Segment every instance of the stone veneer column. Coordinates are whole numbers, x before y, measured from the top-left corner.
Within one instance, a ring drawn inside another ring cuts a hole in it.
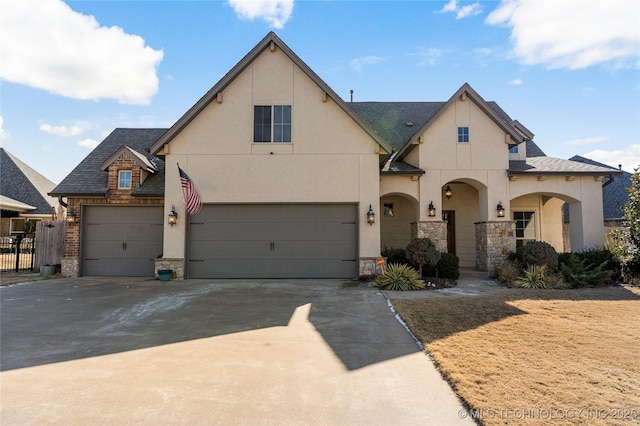
[[[507,261],[509,252],[515,251],[516,247],[515,232],[515,223],[508,221],[492,221],[490,222],[481,222],[475,223],[476,261],[476,267],[478,270],[492,272],[499,266]]]
[[[61,257],[61,273],[63,277],[79,277],[79,257]]]
[[[415,222],[411,224],[411,239],[424,238],[430,239],[435,245],[437,250],[441,252],[447,252],[448,249],[447,244],[447,223],[444,221],[425,221],[421,222]]]
[[[169,269],[173,270],[175,275],[175,279],[180,280],[184,279],[184,270],[185,260],[182,258],[155,258],[155,278],[159,278],[157,271],[160,270],[165,270]]]

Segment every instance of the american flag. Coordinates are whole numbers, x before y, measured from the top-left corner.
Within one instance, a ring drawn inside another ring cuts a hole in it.
[[[186,210],[190,215],[194,215],[198,214],[202,206],[202,200],[201,196],[196,187],[192,181],[184,171],[178,166],[181,184],[183,191],[186,204]]]

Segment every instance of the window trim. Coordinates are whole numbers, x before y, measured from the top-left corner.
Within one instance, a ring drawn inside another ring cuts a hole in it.
[[[469,143],[470,139],[469,134],[470,136],[469,127],[467,126],[459,126],[458,129],[458,143]]]
[[[515,223],[514,230],[514,234],[516,241],[516,247],[520,247],[526,245],[526,243],[539,240],[538,234],[539,230],[538,217],[538,213],[537,209],[520,209],[518,210],[512,210],[512,219]],[[533,225],[533,231],[534,235],[533,238],[527,238],[523,234],[523,237],[518,237],[518,219],[516,218],[516,214],[522,214],[524,213],[531,213],[533,217],[529,220]]]
[[[283,104],[277,105],[254,105],[253,114],[253,143],[257,144],[278,143],[288,144],[292,143],[292,132],[293,110],[292,105],[287,105]],[[269,124],[265,123],[267,114],[261,113],[261,121],[257,122],[257,111],[267,111],[267,107],[269,112]],[[264,136],[268,128],[268,137]],[[260,132],[256,131],[260,126]],[[259,135],[262,137],[257,137]]]
[[[132,183],[133,176],[132,171],[133,170],[119,170],[118,173],[118,178],[117,189],[120,190],[127,190],[132,188],[133,181]],[[122,176],[126,174],[128,174],[128,186],[123,186],[123,182],[127,182],[126,181]]]

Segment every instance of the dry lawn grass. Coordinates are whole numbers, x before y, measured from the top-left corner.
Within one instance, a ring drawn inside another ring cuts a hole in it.
[[[640,289],[616,287],[578,290],[522,290],[512,289],[492,295],[473,297],[448,297],[392,300],[392,304],[469,407],[471,413],[482,418],[481,424],[490,425],[535,424],[640,424]]]

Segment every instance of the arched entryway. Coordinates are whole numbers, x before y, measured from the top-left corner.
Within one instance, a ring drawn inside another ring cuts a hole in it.
[[[380,200],[380,208],[381,216],[380,220],[381,244],[381,250],[392,248],[404,248],[410,243],[412,236],[412,228],[411,224],[416,222],[418,215],[418,201],[407,195],[397,193],[393,193],[382,196]]]

